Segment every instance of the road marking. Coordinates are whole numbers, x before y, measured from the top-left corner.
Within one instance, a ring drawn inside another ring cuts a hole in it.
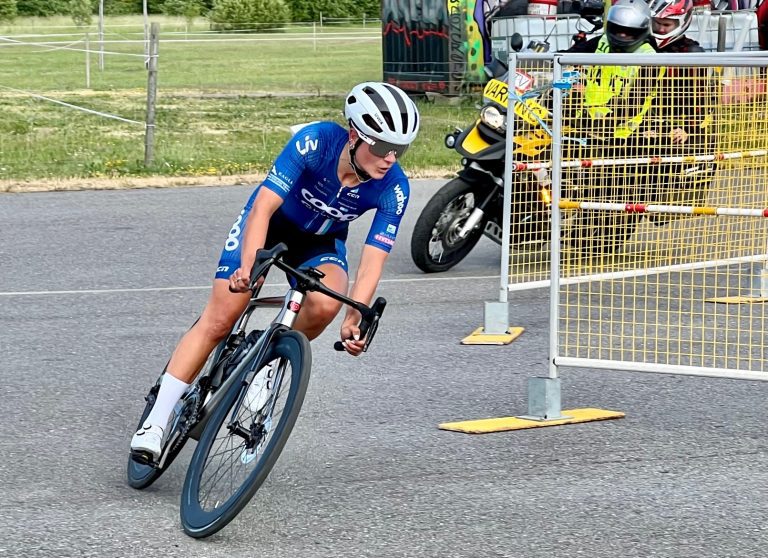
[[[209,290],[211,286],[207,285],[205,286],[184,286],[162,287],[109,289],[56,290],[54,291],[32,291],[0,292],[0,296],[6,297],[21,296],[71,295],[94,294],[134,293],[149,292],[176,291],[205,290]],[[490,276],[428,277],[422,277],[387,279],[380,280],[379,284],[393,283],[397,283],[470,280],[499,279],[499,276],[492,275]],[[262,288],[268,288],[272,287],[285,289],[288,283],[275,283],[273,284],[264,284]]]

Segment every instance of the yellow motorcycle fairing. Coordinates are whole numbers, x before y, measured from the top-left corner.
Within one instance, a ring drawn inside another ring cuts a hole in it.
[[[478,131],[478,124],[480,121],[478,120],[469,132],[463,139],[460,146],[469,154],[477,154],[490,146],[491,144],[484,140]]]

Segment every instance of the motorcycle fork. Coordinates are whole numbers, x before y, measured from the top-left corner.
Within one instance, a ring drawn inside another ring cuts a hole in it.
[[[474,209],[458,232],[458,238],[465,239],[470,233],[480,222],[483,218],[485,214],[485,209],[493,200],[496,196],[500,185],[495,184],[488,195],[480,204],[476,205]]]

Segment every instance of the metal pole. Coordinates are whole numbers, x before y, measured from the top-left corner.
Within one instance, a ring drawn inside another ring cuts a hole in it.
[[[157,74],[159,42],[159,24],[152,22],[150,31],[149,52],[149,56],[147,62],[148,74],[147,97],[146,123],[145,132],[145,146],[144,167],[150,167],[154,162],[154,141],[157,87]]]
[[[85,33],[85,62],[86,84],[86,88],[90,88],[90,42],[89,33]]]
[[[510,94],[507,111],[507,123],[505,149],[504,187],[503,194],[503,222],[501,268],[500,302],[508,303],[508,287],[510,272],[510,256],[512,187],[513,177],[512,167],[514,156],[514,107],[515,101]],[[508,61],[509,74],[507,86],[514,91],[516,71],[518,60],[515,52],[510,50]]]
[[[561,252],[560,248],[561,226],[561,216],[559,205],[561,197],[562,147],[562,89],[558,86],[562,81],[562,67],[559,59],[556,55],[553,61],[553,110],[552,149],[551,204],[551,233],[550,290],[550,332],[549,355],[549,378],[553,379],[559,377],[555,360],[559,353],[559,301]]]
[[[312,21],[313,31],[313,48],[316,53],[317,50],[317,35],[316,22]]]
[[[727,22],[726,18],[722,14],[718,18],[717,50],[719,52],[725,52],[727,32]]]
[[[104,0],[99,0],[98,34],[99,40],[99,55],[98,62],[99,70],[102,71],[104,70]]]
[[[514,100],[510,96],[507,109],[507,124],[505,144],[505,166],[503,182],[502,231],[502,243],[501,248],[499,298],[498,302],[485,302],[484,309],[484,334],[508,334],[510,325],[509,320],[508,287],[510,271],[510,252],[512,196],[512,167],[514,143]],[[509,75],[507,84],[508,88],[514,88],[517,63],[516,53],[510,52],[508,60]]]

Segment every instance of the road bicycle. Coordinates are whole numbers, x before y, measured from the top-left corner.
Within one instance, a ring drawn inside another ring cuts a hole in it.
[[[177,456],[189,438],[198,440],[187,473],[182,492],[180,512],[182,527],[189,536],[200,538],[210,536],[228,524],[250,500],[264,481],[278,458],[296,422],[307,388],[311,366],[311,352],[308,339],[303,333],[292,328],[307,292],[320,292],[358,310],[362,317],[359,328],[367,350],[376,332],[386,301],[380,296],[370,307],[326,287],[320,280],[325,275],[314,267],[294,269],[282,259],[288,248],[282,243],[269,250],[259,250],[250,279],[251,300],[229,334],[212,352],[195,381],[180,399],[169,421],[164,449],[157,463],[145,454],[130,453],[127,474],[129,485],[137,489],[146,488],[161,476]],[[257,298],[264,278],[273,266],[286,273],[292,284],[284,297]],[[267,329],[247,331],[248,322],[255,309],[266,306],[279,306],[280,310]],[[163,374],[146,395],[146,406],[139,422],[141,426],[154,405]],[[333,347],[337,350],[345,350],[338,340]]]

